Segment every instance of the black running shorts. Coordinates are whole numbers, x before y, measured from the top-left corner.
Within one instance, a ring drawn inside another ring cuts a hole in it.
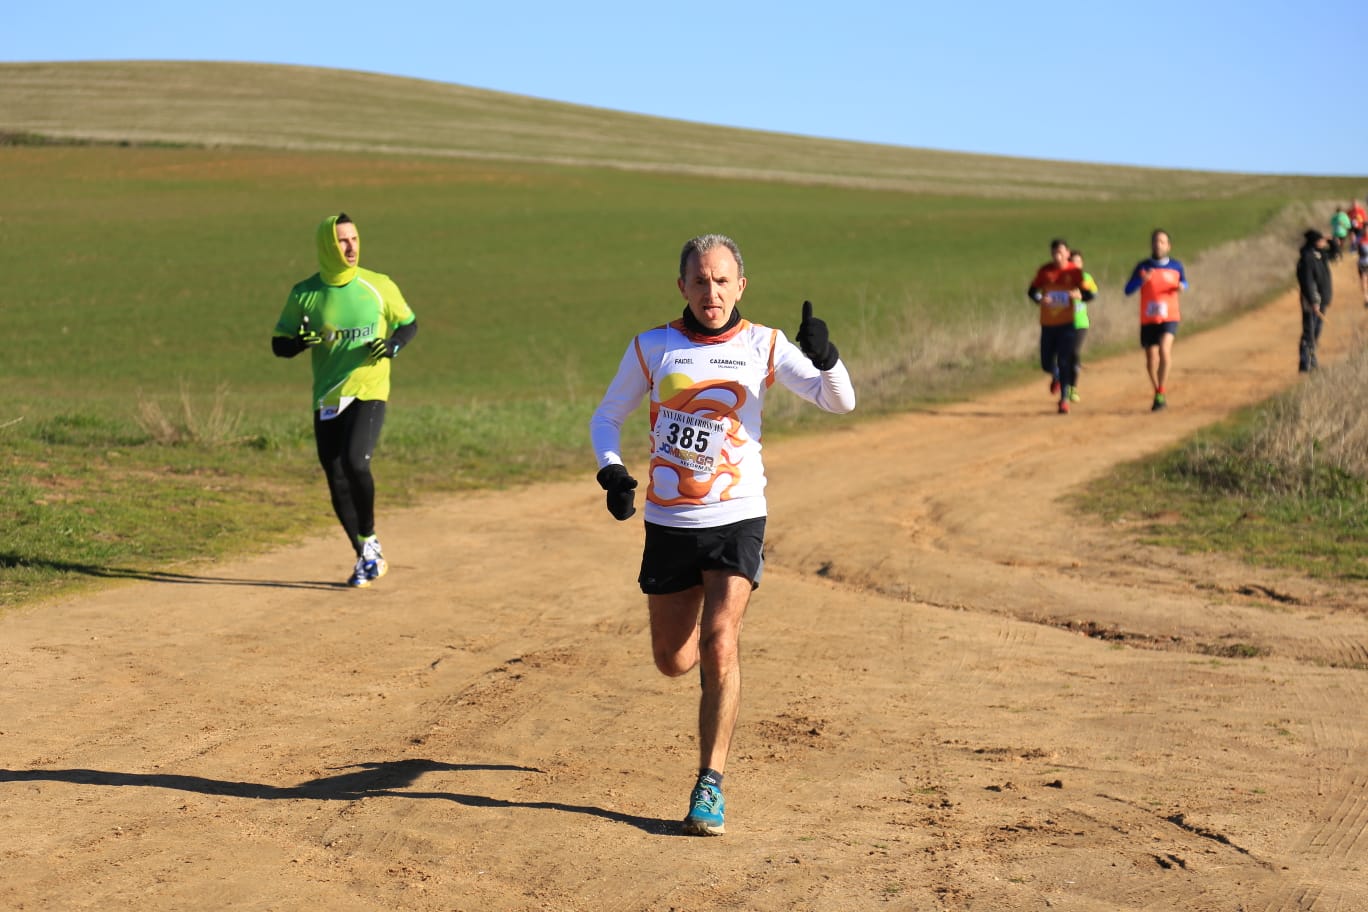
[[[1164,334],[1177,336],[1179,324],[1176,320],[1162,323],[1144,324],[1140,325],[1140,342],[1142,349],[1160,345]]]
[[[645,523],[645,541],[638,583],[644,593],[662,595],[681,592],[701,584],[703,570],[723,570],[732,571],[751,580],[753,589],[758,587],[763,569],[763,547],[766,518],[760,517],[722,526],[685,529]]]

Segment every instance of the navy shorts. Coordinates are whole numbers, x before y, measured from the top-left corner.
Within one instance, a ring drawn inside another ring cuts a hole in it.
[[[1160,345],[1164,334],[1177,336],[1179,324],[1176,320],[1162,323],[1148,324],[1142,324],[1140,328],[1140,342],[1142,349]]]
[[[730,570],[749,579],[753,589],[758,588],[763,568],[763,547],[766,518],[760,517],[721,526],[701,528],[676,528],[645,522],[645,543],[638,582],[643,593],[661,595],[682,592],[701,584],[703,570]]]

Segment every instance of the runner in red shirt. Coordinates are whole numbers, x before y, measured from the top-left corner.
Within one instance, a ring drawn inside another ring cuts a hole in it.
[[[1171,366],[1173,345],[1180,321],[1179,294],[1188,287],[1184,268],[1181,262],[1170,257],[1171,244],[1168,232],[1156,228],[1151,235],[1152,256],[1138,263],[1124,289],[1126,296],[1140,291],[1140,342],[1146,354],[1146,366],[1154,392],[1152,412],[1166,408],[1166,385]]]
[[[1092,293],[1083,289],[1083,271],[1070,262],[1070,252],[1067,243],[1061,239],[1051,241],[1051,261],[1039,267],[1027,291],[1028,297],[1040,306],[1040,354],[1042,370],[1051,375],[1050,393],[1058,396],[1058,413],[1069,414],[1071,386],[1074,381],[1076,350],[1075,301],[1092,299]]]

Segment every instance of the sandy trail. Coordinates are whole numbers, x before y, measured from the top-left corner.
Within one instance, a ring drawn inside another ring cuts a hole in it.
[[[332,534],[247,561],[206,565],[0,616],[0,861],[0,907],[18,909],[505,910],[788,909],[1345,910],[1368,908],[1368,674],[1368,591],[1134,545],[1059,503],[1074,488],[1296,381],[1296,299],[1286,297],[1215,332],[1179,337],[1171,409],[1151,415],[1140,353],[1089,364],[1076,414],[1056,417],[1041,382],[960,405],[852,427],[832,418],[829,433],[770,446],[771,537],[765,582],[751,606],[743,646],[746,692],[728,775],[728,836],[709,840],[675,836],[693,771],[696,680],[663,680],[650,664],[643,599],[633,586],[641,527],[609,520],[593,480],[455,498],[381,517],[394,571],[370,591],[340,589],[346,554]],[[1322,347],[1333,360],[1368,326],[1346,263]],[[1269,650],[1261,659],[1215,659],[1202,650],[1237,643]],[[1070,625],[1124,632],[1121,642],[1078,634]]]

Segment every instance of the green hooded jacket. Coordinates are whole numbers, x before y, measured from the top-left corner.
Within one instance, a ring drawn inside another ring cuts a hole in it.
[[[390,388],[391,358],[372,359],[368,346],[373,340],[387,338],[395,328],[412,322],[416,318],[393,281],[388,276],[347,264],[336,236],[336,215],[321,222],[315,235],[319,272],[293,286],[273,332],[276,336],[295,337],[299,331],[304,316],[308,315],[311,329],[323,336],[323,342],[311,348],[313,407],[325,420],[336,416],[354,400],[388,400]]]
[[[1086,329],[1090,327],[1090,320],[1088,314],[1088,304],[1080,300],[1075,302],[1075,329]],[[1083,276],[1082,289],[1090,292],[1095,296],[1098,291],[1098,286],[1090,274],[1084,271]]]

